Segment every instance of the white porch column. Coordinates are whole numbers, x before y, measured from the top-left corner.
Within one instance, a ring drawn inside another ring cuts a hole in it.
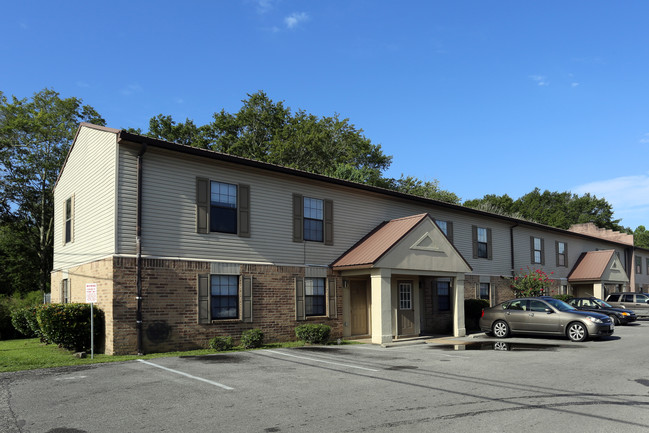
[[[371,275],[371,311],[372,315],[371,322],[372,327],[371,332],[373,344],[384,344],[392,342],[391,286],[391,271],[388,269],[373,269]]]
[[[600,299],[604,299],[604,284],[600,282],[601,283],[594,283],[593,286],[593,296]]]
[[[453,332],[455,337],[459,337],[466,336],[465,318],[464,311],[464,275],[459,275],[454,278],[453,297]]]

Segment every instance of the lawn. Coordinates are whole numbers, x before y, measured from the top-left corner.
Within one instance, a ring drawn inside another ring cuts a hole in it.
[[[139,359],[149,359],[163,357],[188,356],[194,356],[217,353],[213,350],[208,349],[180,352],[154,353],[141,356],[133,355],[126,355],[116,356],[100,354],[95,354],[94,359],[90,359],[90,355],[86,358],[78,358],[71,352],[52,345],[45,345],[35,338],[31,339],[5,340],[0,342],[0,372],[6,372],[55,367],[125,361]],[[266,344],[262,348],[296,347],[305,344],[301,342],[291,342],[287,343]]]

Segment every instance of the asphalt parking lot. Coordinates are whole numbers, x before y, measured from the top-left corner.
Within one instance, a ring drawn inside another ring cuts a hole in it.
[[[649,321],[617,328],[613,337],[576,344],[561,338],[519,337],[501,340],[488,337],[436,340],[432,343],[383,348],[371,345],[313,346],[291,349],[262,350],[182,358],[169,358],[0,374],[0,432],[302,432],[382,432],[445,431],[464,432],[605,431],[646,432],[649,428]]]

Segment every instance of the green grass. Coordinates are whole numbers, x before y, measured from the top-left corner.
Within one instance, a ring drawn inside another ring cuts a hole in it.
[[[0,342],[0,372],[7,372],[56,367],[126,361],[138,359],[148,359],[164,357],[193,356],[220,353],[210,349],[176,352],[154,353],[141,356],[135,355],[120,355],[116,356],[100,354],[95,354],[92,360],[89,353],[87,358],[76,358],[72,352],[54,346],[41,343],[37,338],[31,339],[5,340]],[[276,348],[297,347],[304,346],[303,342],[276,343],[266,344],[261,348]],[[235,347],[232,351],[243,350]],[[351,344],[346,341],[342,344]]]

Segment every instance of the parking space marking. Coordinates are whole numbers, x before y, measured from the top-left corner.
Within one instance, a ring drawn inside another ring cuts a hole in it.
[[[234,388],[212,381],[185,373],[177,370],[172,369],[147,361],[140,359],[136,360],[148,365],[155,367],[177,374],[193,379],[217,386],[226,390],[233,390]]]
[[[268,352],[289,357],[307,360],[321,363],[334,365],[363,370],[368,371],[374,372],[378,372],[379,370],[358,366],[329,361],[321,360],[321,359],[299,356],[283,352],[272,350],[265,350]],[[263,353],[258,353],[261,354]]]

